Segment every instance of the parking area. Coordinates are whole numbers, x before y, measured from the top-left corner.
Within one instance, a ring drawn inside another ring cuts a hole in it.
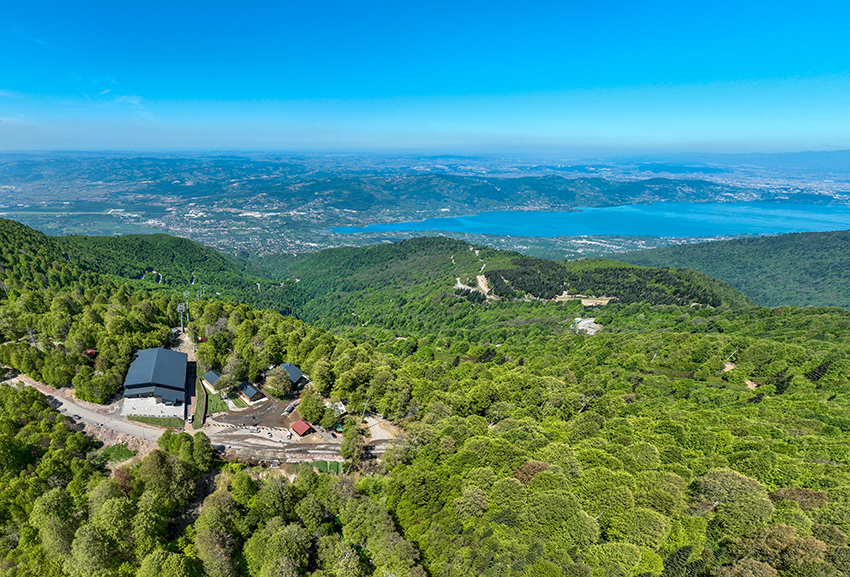
[[[262,427],[282,429],[291,427],[299,418],[297,410],[285,415],[284,411],[291,401],[277,401],[269,399],[264,402],[255,404],[246,408],[233,410],[215,416],[215,422],[226,424]]]
[[[120,414],[124,416],[170,417],[177,417],[181,419],[185,419],[185,406],[168,406],[161,403],[157,403],[155,398],[124,398],[119,402],[120,406]]]

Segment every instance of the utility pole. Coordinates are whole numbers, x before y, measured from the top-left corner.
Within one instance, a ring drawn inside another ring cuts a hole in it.
[[[184,331],[183,314],[183,313],[185,309],[185,305],[182,303],[178,303],[177,308],[177,310],[180,314],[180,319],[181,335]]]
[[[362,414],[361,413],[360,423],[362,424],[363,420],[365,417],[365,413],[367,409],[372,389],[373,385],[372,383],[367,394],[367,398],[364,404],[364,408]]]

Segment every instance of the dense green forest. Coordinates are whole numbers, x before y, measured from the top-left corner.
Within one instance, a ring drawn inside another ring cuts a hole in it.
[[[850,231],[792,234],[658,248],[611,256],[617,260],[652,267],[688,267],[722,280],[751,298],[758,304],[765,306],[793,305],[798,306],[836,306],[850,308],[850,254],[847,249],[850,244]]]
[[[139,281],[138,285],[149,290],[169,288],[190,292],[193,299],[202,291],[212,296],[235,299],[260,308],[273,308],[292,315],[303,302],[304,296],[294,282],[272,282],[260,267],[225,255],[190,240],[163,234],[151,235],[128,235],[111,237],[66,236],[53,238],[71,262],[77,262],[88,270],[129,280]]]
[[[560,325],[573,313],[565,314],[565,309],[577,305],[546,302],[563,293],[614,297],[620,303],[731,306],[753,305],[751,301],[722,282],[688,269],[654,269],[601,260],[561,263],[483,247],[444,237],[423,237],[388,245],[332,249],[313,254],[293,256],[279,255],[261,258],[260,264],[281,281],[298,279],[299,286],[309,297],[299,311],[302,319],[323,327],[381,328],[444,334],[470,331],[474,339],[480,337],[482,328],[487,326],[498,333],[491,337],[523,330],[521,318],[534,318],[546,324]],[[475,288],[478,274],[483,274],[488,283],[487,304],[483,292],[458,288],[457,283]]]
[[[321,253],[312,261],[280,259],[276,274],[295,274],[308,297],[306,314],[361,318],[319,327],[269,309],[208,298],[192,304],[191,335],[208,339],[197,350],[202,364],[257,381],[269,363],[289,360],[309,373],[316,388],[302,394],[305,408],[321,396],[381,413],[402,427],[401,437],[379,461],[370,456],[361,427],[351,418],[344,428],[345,476],[299,470],[294,483],[270,469],[217,462],[204,435],[168,434],[146,458],[106,473],[90,459],[91,445],[30,389],[0,388],[1,494],[0,571],[8,575],[413,576],[726,577],[836,577],[850,573],[850,343],[850,311],[836,308],[757,307],[721,283],[693,272],[614,265],[608,261],[558,265],[442,239],[420,239],[394,245]],[[70,379],[82,390],[111,373],[119,380],[134,347],[165,340],[178,298],[83,269],[33,230],[3,221],[0,298],[1,362],[40,378],[67,365],[67,375],[49,382],[60,387]],[[535,294],[585,281],[581,292],[620,297],[604,307],[542,300]],[[493,269],[513,294],[472,299],[455,291],[457,279],[466,286]],[[576,333],[573,318],[593,316],[604,328],[594,336]],[[80,354],[77,340],[90,333],[109,359]],[[627,296],[646,290],[647,301]]]
[[[156,295],[134,290],[95,272],[88,271],[69,261],[55,242],[38,232],[4,218],[0,223],[0,356],[0,362],[55,387],[74,385],[81,399],[101,402],[120,391],[133,352],[139,348],[156,347],[167,343],[171,328],[177,321],[176,305],[180,297],[163,293]]]

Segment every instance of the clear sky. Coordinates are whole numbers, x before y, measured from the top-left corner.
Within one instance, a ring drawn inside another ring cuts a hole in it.
[[[520,151],[781,151],[850,149],[850,1],[717,0],[710,2],[634,0],[577,0],[515,2],[371,1],[122,1],[8,1],[0,12],[0,150],[422,150],[500,152]]]

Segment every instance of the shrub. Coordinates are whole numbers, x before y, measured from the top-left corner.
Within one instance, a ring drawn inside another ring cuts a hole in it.
[[[635,508],[617,517],[612,518],[606,531],[608,538],[612,540],[625,542],[653,549],[658,549],[667,537],[670,530],[670,521],[663,515],[650,509],[642,508]]]

